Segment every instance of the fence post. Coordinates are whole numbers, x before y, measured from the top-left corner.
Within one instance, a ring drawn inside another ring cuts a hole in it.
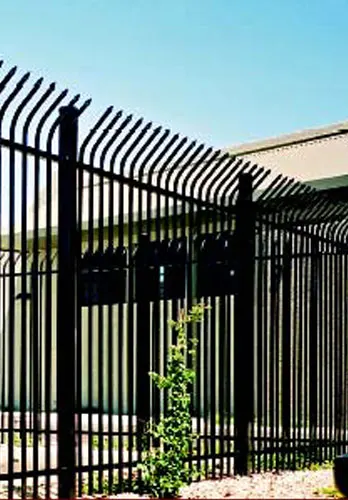
[[[248,468],[250,448],[250,435],[253,423],[254,373],[254,281],[255,254],[254,213],[252,198],[252,178],[250,174],[241,174],[239,178],[239,193],[236,208],[236,224],[235,228],[236,248],[236,266],[235,273],[236,281],[234,323],[234,412],[235,460],[234,464],[235,474],[242,475],[248,474]]]
[[[75,497],[75,445],[74,424],[75,402],[75,282],[76,236],[77,227],[76,222],[76,172],[77,138],[78,127],[77,120],[78,113],[76,108],[69,106],[60,109],[59,142],[58,202],[58,269],[57,312],[57,403],[58,425],[58,472],[59,488],[58,497],[66,499]]]

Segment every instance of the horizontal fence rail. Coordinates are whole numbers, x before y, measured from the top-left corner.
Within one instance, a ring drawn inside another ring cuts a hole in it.
[[[50,497],[68,498],[85,494],[122,492],[133,488],[144,452],[142,438],[145,424],[167,413],[169,400],[150,383],[149,370],[165,375],[168,350],[175,337],[167,322],[199,302],[210,306],[201,324],[188,327],[188,337],[198,339],[194,386],[192,392],[192,428],[196,435],[187,466],[197,466],[203,478],[295,468],[332,459],[338,453],[347,452],[347,259],[348,205],[344,199],[329,193],[323,194],[295,180],[221,152],[110,107],[92,124],[87,117],[91,102],[61,91],[13,68],[2,73],[0,91],[0,495],[25,498]]]

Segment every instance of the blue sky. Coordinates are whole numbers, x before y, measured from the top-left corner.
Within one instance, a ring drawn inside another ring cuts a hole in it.
[[[95,110],[100,111],[109,104],[144,116],[172,129],[215,146],[224,146],[348,119],[348,61],[346,48],[348,44],[348,0],[277,0],[25,0],[3,0],[0,4],[0,45],[3,58],[10,64],[18,64],[23,70],[32,69],[35,76],[41,76],[93,98]]]

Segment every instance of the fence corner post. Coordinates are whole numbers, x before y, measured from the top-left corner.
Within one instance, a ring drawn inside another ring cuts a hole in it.
[[[234,386],[233,390],[234,398],[234,448],[235,452],[234,467],[236,475],[247,475],[249,467],[251,427],[253,423],[254,375],[254,303],[255,233],[254,208],[252,198],[253,191],[251,174],[244,174],[239,176],[239,192],[236,207],[235,233],[236,241],[236,266],[235,273],[236,283],[234,321]]]
[[[76,175],[77,142],[78,138],[78,110],[72,106],[60,108],[59,139],[58,203],[58,254],[57,309],[57,413],[58,421],[57,425],[58,441],[58,476],[59,486],[58,497],[66,499],[75,497],[75,431],[74,427],[75,411],[75,338],[76,306],[75,289],[77,228],[76,219],[76,192],[77,188]]]

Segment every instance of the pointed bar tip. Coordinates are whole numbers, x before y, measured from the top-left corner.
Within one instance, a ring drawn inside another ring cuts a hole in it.
[[[11,68],[8,74],[8,76],[13,76],[16,72],[18,68],[19,67],[15,66]]]
[[[68,106],[72,106],[77,103],[80,98],[80,94],[78,94],[74,96],[68,104]]]
[[[90,99],[87,99],[78,110],[79,114],[82,114],[90,105],[92,101],[91,97]]]
[[[34,86],[35,88],[39,88],[42,84],[44,80],[42,76],[41,78],[40,78],[35,82]]]

